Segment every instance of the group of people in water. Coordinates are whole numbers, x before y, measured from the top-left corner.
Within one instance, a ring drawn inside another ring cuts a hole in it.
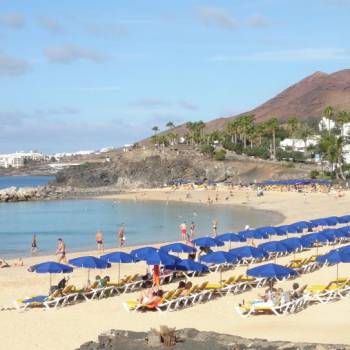
[[[196,226],[194,222],[195,221],[192,221],[188,229],[186,221],[183,221],[179,226],[181,234],[181,239],[186,242],[188,242],[192,241],[195,237],[195,230]],[[217,235],[218,229],[218,222],[215,218],[212,222],[212,236],[214,239]]]
[[[62,238],[58,238],[56,251],[55,253],[57,257],[57,261],[60,263],[67,263],[66,252],[66,244]],[[117,241],[119,247],[124,247],[126,239],[125,234],[125,225],[123,222],[117,232]],[[100,228],[96,233],[95,237],[97,246],[97,250],[100,252],[104,252],[104,236],[103,232]],[[31,252],[33,256],[38,252],[39,248],[37,236],[35,233],[32,237],[31,248]],[[0,267],[4,267],[6,262],[0,261]],[[22,264],[23,267],[23,262],[21,258]]]

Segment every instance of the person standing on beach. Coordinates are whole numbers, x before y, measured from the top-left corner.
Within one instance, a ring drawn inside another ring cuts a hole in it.
[[[64,241],[60,238],[59,237],[57,247],[56,254],[58,258],[58,261],[59,263],[64,262],[66,263],[67,262],[66,257],[66,247]]]
[[[185,221],[178,227],[180,227],[181,235],[183,241],[186,241],[187,237],[187,226]]]
[[[190,236],[189,240],[193,241],[192,240],[194,239],[195,235],[195,225],[194,221],[192,221],[190,227]]]
[[[104,252],[104,242],[103,231],[99,229],[96,233],[96,236],[97,250],[100,251]]]
[[[119,247],[123,248],[122,247],[124,246],[126,238],[125,237],[125,226],[123,222],[121,226],[119,229],[118,233]]]
[[[38,249],[36,235],[37,234],[33,234],[31,246],[31,250],[32,254],[36,253]]]
[[[212,226],[212,236],[215,238],[217,235],[217,229],[218,223],[216,219],[214,221],[213,219]]]

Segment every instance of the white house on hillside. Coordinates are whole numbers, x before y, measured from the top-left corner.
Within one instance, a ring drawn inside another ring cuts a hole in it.
[[[280,142],[280,147],[284,150],[286,150],[286,148],[290,148],[294,151],[305,152],[308,147],[311,146],[316,146],[319,141],[319,137],[320,136],[316,135],[314,136],[306,139],[306,143],[303,139],[295,139],[287,138]]]
[[[319,130],[321,131],[325,131],[323,130],[329,131],[335,128],[336,125],[334,121],[325,117],[323,117],[319,123]],[[345,123],[342,128],[341,133],[341,135],[350,136],[350,123]]]

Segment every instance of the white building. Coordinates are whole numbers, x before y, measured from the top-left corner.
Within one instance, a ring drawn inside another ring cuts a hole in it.
[[[24,166],[26,161],[30,160],[35,161],[40,161],[45,159],[45,156],[41,153],[35,151],[25,152],[20,151],[22,152],[18,152],[11,154],[4,154],[0,155],[0,167],[4,167],[7,168],[11,167],[18,168]]]
[[[336,126],[336,125],[335,121],[332,120],[325,117],[323,117],[319,123],[319,130],[322,131],[328,131],[333,130]],[[342,127],[341,131],[341,135],[346,136],[350,136],[350,123],[345,123]]]
[[[318,144],[320,136],[316,135],[314,136],[306,139],[306,143],[304,140],[300,139],[295,139],[287,138],[280,142],[280,147],[284,150],[286,150],[286,148],[290,148],[294,151],[305,152],[309,146],[315,146]]]

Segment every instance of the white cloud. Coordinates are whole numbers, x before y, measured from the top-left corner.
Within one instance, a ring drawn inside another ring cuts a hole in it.
[[[64,31],[62,26],[61,25],[56,19],[49,17],[39,17],[38,20],[39,25],[44,29],[53,34],[59,34],[63,32]]]
[[[0,77],[3,76],[15,76],[22,75],[28,72],[31,68],[28,62],[22,59],[10,56],[3,54],[0,53]]]
[[[124,25],[117,23],[91,23],[87,25],[87,28],[88,32],[97,36],[109,36],[116,37],[123,36],[128,34],[128,29]]]
[[[51,47],[44,50],[45,55],[47,59],[50,63],[55,63],[68,64],[78,60],[84,60],[99,63],[105,60],[106,57],[93,49],[82,48],[82,47],[75,45],[65,45],[60,47]]]
[[[195,13],[202,23],[209,26],[215,26],[227,29],[236,29],[239,25],[237,20],[225,9],[217,7],[205,6],[200,6],[195,9]]]
[[[248,24],[252,27],[257,28],[261,28],[268,27],[269,25],[269,23],[267,19],[263,16],[259,14],[255,14],[257,15],[253,15],[248,18]]]
[[[17,13],[10,13],[12,14],[0,15],[0,25],[6,26],[15,29],[19,29],[25,26],[25,20],[23,16],[21,14]]]

